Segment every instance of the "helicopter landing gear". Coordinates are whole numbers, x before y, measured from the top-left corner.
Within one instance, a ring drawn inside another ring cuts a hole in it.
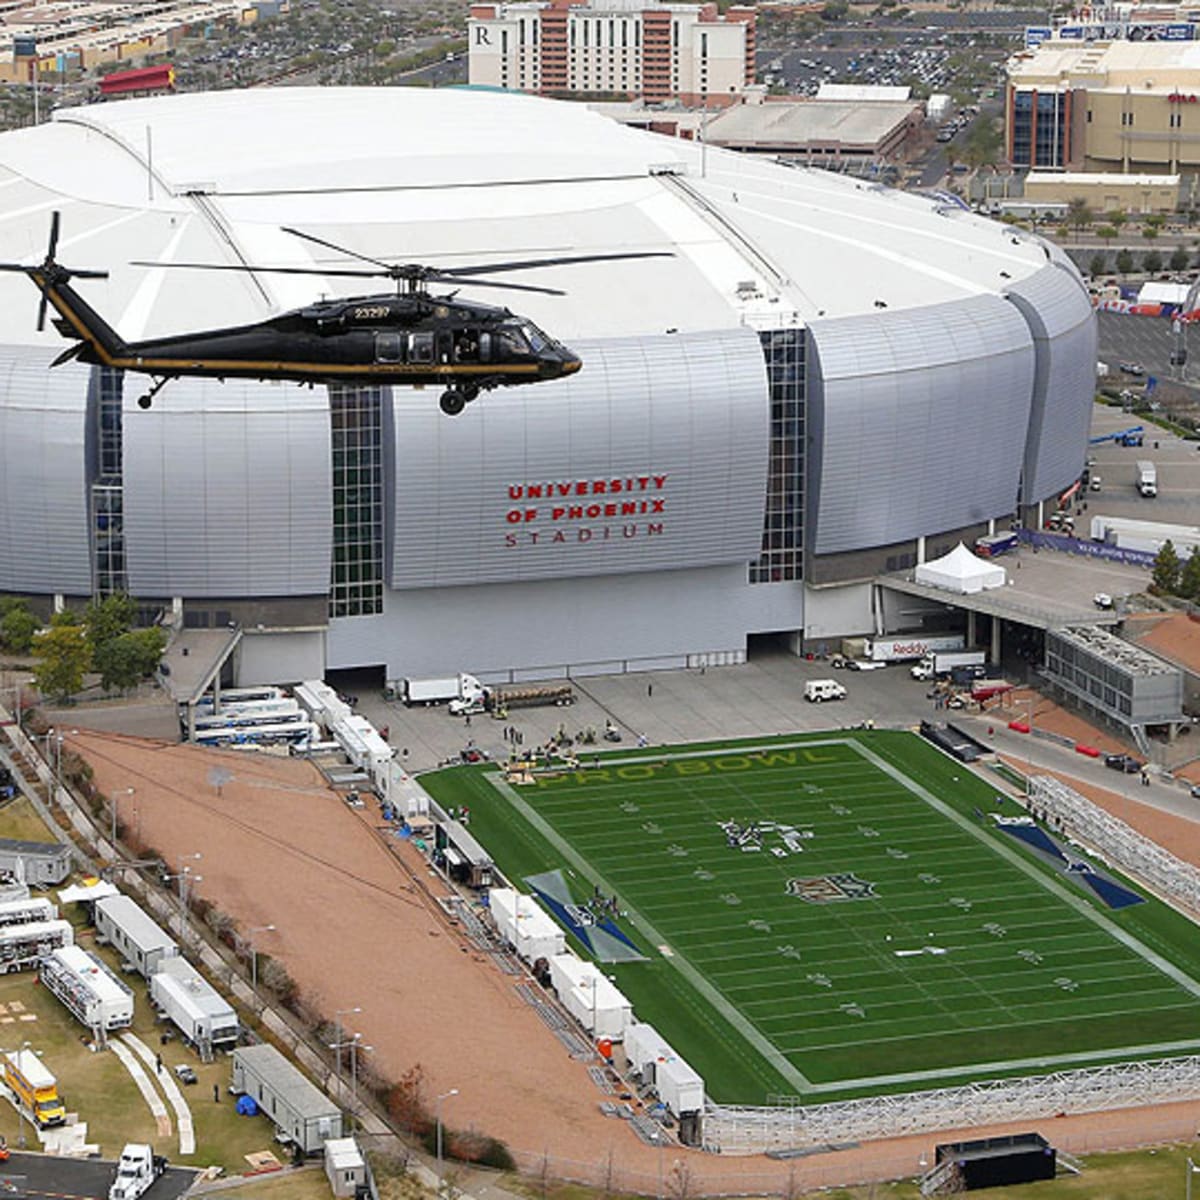
[[[153,399],[169,380],[169,377],[164,377],[156,380],[153,386],[149,391],[138,397],[137,404],[141,409],[145,410],[150,409]]]
[[[444,392],[440,399],[440,407],[443,413],[449,416],[459,415],[463,410],[467,402],[467,396],[461,391],[451,389]]]
[[[478,384],[472,383],[466,383],[461,386],[460,390],[465,401],[469,403],[475,400],[480,393],[480,388]]]

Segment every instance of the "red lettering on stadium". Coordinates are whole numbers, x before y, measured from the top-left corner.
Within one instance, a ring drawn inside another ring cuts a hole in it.
[[[525,502],[508,508],[503,519],[510,530],[503,535],[506,548],[607,542],[659,536],[665,533],[664,522],[653,520],[640,521],[636,518],[654,518],[666,515],[668,473],[596,479],[512,483],[507,486],[508,500]],[[551,502],[542,508],[528,502],[539,500]]]
[[[1176,92],[1172,92],[1167,98],[1169,103],[1176,104],[1191,104],[1196,103],[1198,98],[1195,94],[1187,94]]]
[[[668,476],[663,474],[620,478],[542,482],[526,482],[508,485],[508,497],[514,501],[525,499],[551,499],[575,496],[583,497],[595,495],[622,494],[662,490],[665,486]]]

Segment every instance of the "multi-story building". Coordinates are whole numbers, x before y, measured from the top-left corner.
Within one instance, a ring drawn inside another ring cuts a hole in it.
[[[1200,56],[1194,43],[1182,40],[1136,41],[1119,38],[1102,42],[1059,38],[1048,40],[1010,61],[1007,100],[1007,157],[1018,168],[1158,175],[1189,174],[1200,170]]]
[[[470,83],[553,96],[585,95],[641,98],[652,103],[679,100],[687,104],[720,105],[734,100],[755,77],[755,9],[751,6],[733,6],[720,15],[715,4],[672,4],[646,0],[595,0],[591,3],[568,0],[516,0],[510,3],[474,3],[468,21]]]

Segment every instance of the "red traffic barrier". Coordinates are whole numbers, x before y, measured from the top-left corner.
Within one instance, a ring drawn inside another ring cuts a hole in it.
[[[1031,733],[1031,727],[1028,722],[1018,719],[1013,719],[1008,724],[1008,728],[1019,733],[1026,734]]]
[[[1101,752],[1098,748],[1081,744],[1077,744],[1074,748],[1076,753],[1093,758],[1100,757]]]

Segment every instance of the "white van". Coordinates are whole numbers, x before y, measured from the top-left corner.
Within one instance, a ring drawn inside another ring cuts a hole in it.
[[[819,703],[826,700],[837,700],[844,699],[847,694],[846,688],[840,683],[832,679],[820,679],[805,682],[804,698],[810,702]]]

